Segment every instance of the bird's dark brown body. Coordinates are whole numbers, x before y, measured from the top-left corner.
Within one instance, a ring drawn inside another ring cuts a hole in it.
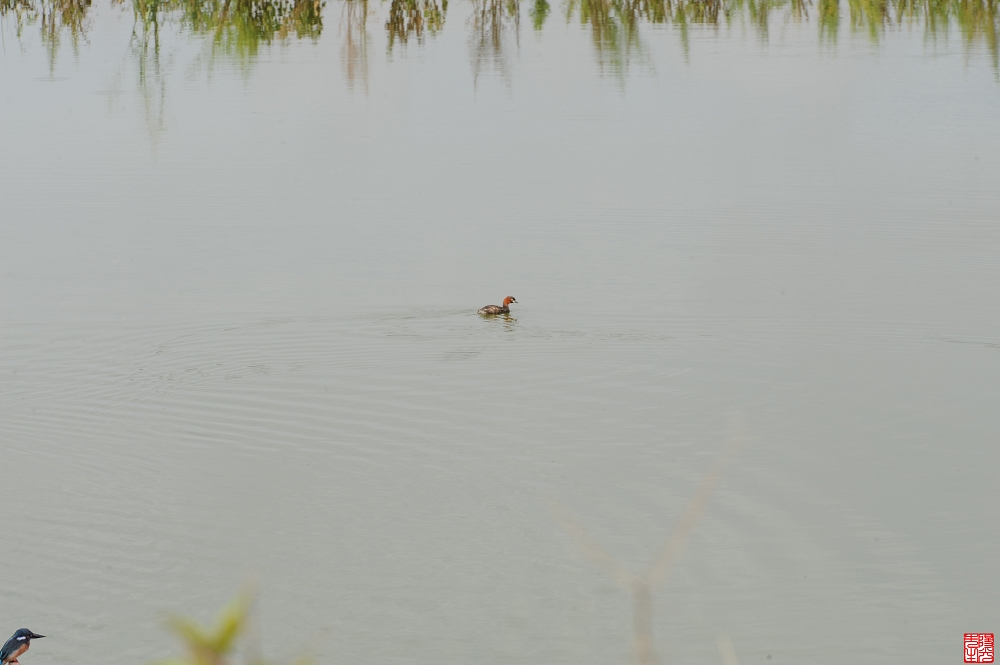
[[[490,305],[485,306],[479,309],[477,313],[484,316],[493,316],[502,314],[506,314],[510,313],[509,304],[518,302],[513,297],[509,296],[504,299],[502,306]]]

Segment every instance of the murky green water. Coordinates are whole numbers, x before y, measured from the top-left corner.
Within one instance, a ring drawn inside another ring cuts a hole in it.
[[[734,439],[742,440],[652,601],[651,628],[660,663],[727,663],[717,644],[728,639],[739,663],[961,663],[962,633],[1000,629],[1000,490],[997,485],[1000,373],[1000,123],[995,3],[891,4],[550,3],[420,2],[37,4],[4,0],[0,65],[0,409],[5,537],[0,556],[0,633],[25,625],[48,636],[22,658],[23,665],[143,665],[174,648],[158,621],[166,610],[210,617],[249,576],[258,578],[265,652],[287,659],[311,647],[320,663],[619,663],[633,660],[633,597],[580,550],[571,522],[636,575],[656,560],[705,476]],[[476,308],[515,295],[511,319],[480,320]]]

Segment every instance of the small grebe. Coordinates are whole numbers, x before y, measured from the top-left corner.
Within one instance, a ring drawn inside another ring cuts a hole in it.
[[[509,304],[518,302],[514,297],[508,296],[503,301],[503,306],[491,305],[485,306],[478,310],[478,315],[491,316],[510,313]]]

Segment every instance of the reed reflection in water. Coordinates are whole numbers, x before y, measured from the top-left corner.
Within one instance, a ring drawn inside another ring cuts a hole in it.
[[[157,36],[160,20],[176,21],[183,30],[210,36],[213,48],[226,54],[244,57],[256,55],[261,45],[291,37],[317,39],[323,30],[322,12],[324,0],[131,0],[137,24],[145,35]]]
[[[368,53],[369,35],[367,27],[367,21],[369,10],[368,0],[345,0],[342,4],[341,24],[342,40],[342,60],[348,84],[353,88],[356,82],[361,82],[363,88],[367,91],[368,77]]]
[[[508,59],[512,44],[515,49],[519,42],[520,20],[520,11],[519,0],[473,0],[473,11],[469,22],[471,30],[470,43],[472,54],[474,80],[484,70],[492,70],[504,76],[509,76],[509,64]]]
[[[389,14],[384,26],[388,36],[388,49],[390,53],[397,42],[405,44],[412,40],[422,45],[427,35],[434,36],[443,29],[448,6],[447,0],[443,0],[439,3],[435,0],[391,0]]]
[[[671,25],[677,28],[684,50],[688,51],[690,26],[719,27],[742,23],[752,28],[761,40],[768,40],[770,24],[775,21],[803,23],[814,19],[822,42],[836,42],[840,32],[840,21],[843,10],[839,0],[818,0],[814,3],[807,0],[568,0],[567,19],[575,17],[590,28],[599,64],[620,73],[637,56],[643,53],[639,32],[643,25]],[[957,26],[967,48],[984,45],[992,56],[994,66],[998,66],[998,16],[996,0],[847,0],[847,11],[852,34],[864,33],[876,44],[885,32],[904,27],[923,27],[929,43],[945,39],[953,26]]]
[[[71,47],[76,52],[81,41],[85,39],[88,28],[88,15],[92,0],[0,0],[0,28],[7,27],[2,24],[12,21],[15,34],[20,39],[28,26],[38,24],[42,43],[46,46],[49,56],[50,66],[54,65],[64,35],[69,37]]]
[[[167,23],[174,24],[182,30],[210,37],[213,51],[244,58],[256,55],[261,45],[292,37],[316,39],[322,34],[325,0],[112,0],[112,4],[131,7],[135,19],[134,44],[139,58],[155,57],[158,53],[160,30]],[[87,37],[91,0],[0,0],[0,18],[6,23],[12,21],[15,33],[19,38],[30,25],[38,24],[43,42],[49,47],[53,60],[58,52],[62,36],[67,34],[74,49]]]
[[[751,28],[758,38],[766,43],[772,22],[816,23],[822,42],[835,43],[839,36],[844,8],[838,0],[632,0],[567,0],[563,7],[566,21],[576,20],[588,28],[601,70],[622,75],[630,64],[644,59],[641,31],[644,26],[669,25],[675,27],[687,53],[691,26],[716,29],[741,24]],[[951,28],[957,27],[967,48],[984,46],[992,56],[994,67],[998,66],[1000,19],[997,0],[847,0],[846,8],[851,34],[865,34],[876,44],[888,30],[923,27],[930,43],[946,39]],[[521,0],[471,0],[472,10],[468,26],[475,79],[486,67],[506,76],[509,72],[509,55],[519,45]],[[391,0],[385,27],[390,52],[395,44],[416,40],[421,45],[428,36],[433,37],[443,30],[448,4],[434,0]],[[345,0],[345,56],[353,82],[361,51],[357,46],[365,42],[368,5],[360,0]],[[525,8],[535,30],[542,30],[552,11],[548,0],[534,0]]]
[[[984,48],[1000,71],[1000,17],[997,0],[847,0],[843,5],[840,0],[565,0],[561,13],[567,21],[577,21],[589,31],[601,71],[619,75],[645,58],[642,36],[644,26],[672,25],[687,53],[690,29],[695,26],[705,29],[744,26],[766,42],[772,22],[815,23],[822,43],[835,43],[841,33],[842,18],[846,18],[850,34],[866,35],[876,45],[888,31],[922,28],[930,45],[943,41],[956,29],[967,49]],[[325,0],[111,0],[116,5],[129,3],[135,18],[133,50],[139,64],[141,85],[157,68],[160,28],[166,23],[210,39],[211,54],[247,60],[256,55],[263,44],[291,39],[318,39],[322,33]],[[419,45],[443,31],[448,10],[448,0],[392,0],[372,6],[367,0],[341,0],[342,58],[350,86],[361,80],[367,90],[369,17],[382,12],[388,52],[414,41]],[[521,13],[526,11],[535,30],[542,30],[553,10],[548,0],[530,0],[522,7],[521,0],[471,0],[471,14],[467,23],[474,78],[486,69],[508,76],[510,56],[519,46]],[[19,39],[28,27],[37,24],[53,64],[65,36],[75,50],[87,36],[91,0],[0,0],[0,19]]]

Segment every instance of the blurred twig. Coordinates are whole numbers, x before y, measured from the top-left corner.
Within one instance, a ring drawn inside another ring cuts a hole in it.
[[[698,490],[689,502],[678,522],[646,572],[640,575],[634,574],[617,561],[562,504],[555,503],[553,510],[557,518],[572,536],[586,557],[603,569],[618,586],[632,594],[633,602],[633,635],[637,662],[641,665],[655,665],[657,661],[652,635],[652,593],[667,580],[674,565],[682,553],[687,540],[704,511],[725,466],[734,456],[742,442],[742,436],[733,436],[731,442],[705,475]],[[732,651],[733,662],[727,661],[728,651],[722,654],[726,665],[736,662]]]
[[[734,648],[730,639],[727,635],[720,635],[717,639],[717,645],[724,665],[740,665]]]

